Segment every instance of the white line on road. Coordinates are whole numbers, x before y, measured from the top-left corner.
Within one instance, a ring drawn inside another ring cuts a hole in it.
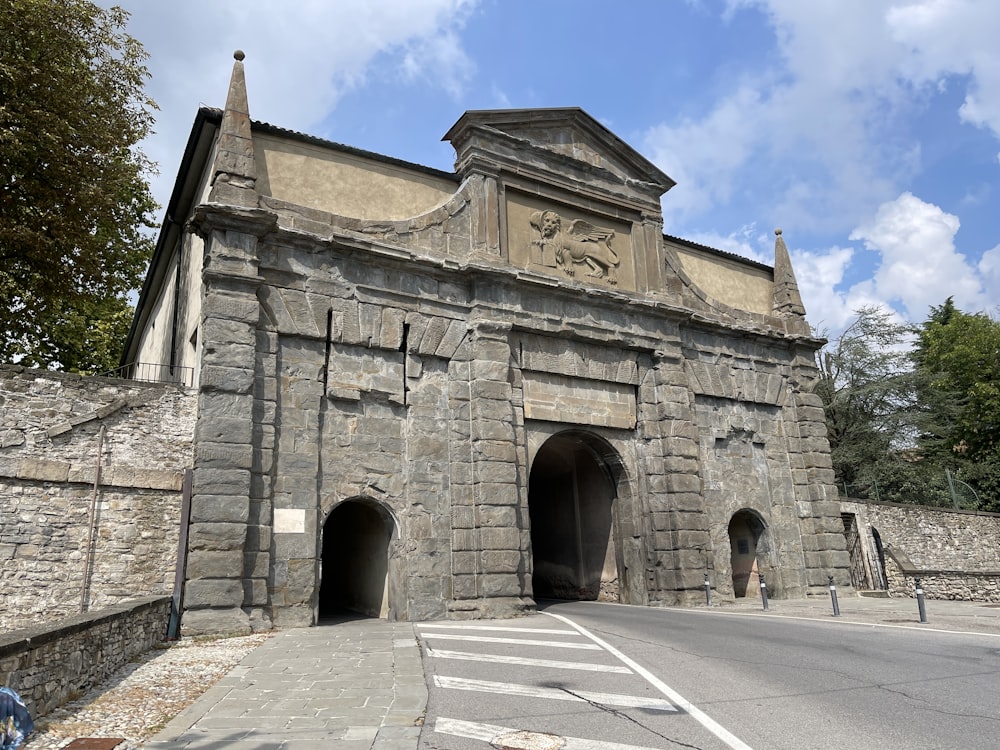
[[[464,721],[442,717],[435,720],[434,731],[440,733],[482,741],[497,747],[507,748],[515,750],[653,750],[649,748],[613,742],[607,742],[513,729],[496,725]]]
[[[487,662],[558,669],[567,669],[610,673],[631,674],[631,670],[624,666],[562,661],[521,657],[433,649],[428,647],[426,654],[429,658],[436,658]]]
[[[677,710],[671,703],[662,699],[607,693],[584,691],[570,691],[553,687],[545,687],[435,675],[433,681],[436,686],[442,688],[510,695],[532,698],[584,702],[607,706],[635,708],[673,712]]]
[[[685,711],[733,750],[752,750],[752,748],[730,732],[717,722],[684,698],[658,678],[639,664],[567,617],[547,612],[543,612],[548,616],[559,620],[569,625],[586,637],[615,656],[625,664],[642,676],[677,706]]]
[[[423,623],[416,626],[421,630],[425,628],[436,629],[476,630],[481,631],[496,631],[541,634],[570,635],[576,635],[575,631],[564,629],[528,628],[459,624],[427,623]]]
[[[591,650],[600,650],[600,646],[590,643],[573,643],[527,639],[474,636],[457,635],[445,633],[420,632],[423,638],[434,638],[439,639],[511,644],[544,646],[556,648]]]

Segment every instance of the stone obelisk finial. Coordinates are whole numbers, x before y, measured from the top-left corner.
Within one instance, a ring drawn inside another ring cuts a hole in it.
[[[256,169],[243,62],[245,56],[242,50],[235,50],[234,55],[234,64],[224,112],[213,170],[212,187],[209,197],[210,202],[241,206],[256,207],[258,198],[255,187],[256,179]]]
[[[805,317],[805,309],[802,302],[786,245],[782,236],[782,231],[779,227],[775,232],[776,238],[774,256],[773,309],[776,314],[783,316],[795,315]]]

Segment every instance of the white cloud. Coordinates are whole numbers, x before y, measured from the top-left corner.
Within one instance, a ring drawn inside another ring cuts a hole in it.
[[[764,221],[822,231],[845,231],[855,226],[871,207],[896,195],[920,168],[921,146],[901,123],[946,84],[966,86],[967,97],[956,117],[991,130],[1000,139],[1000,55],[996,55],[995,30],[1000,27],[1000,4],[992,0],[809,0],[728,0],[724,16],[757,9],[767,15],[776,35],[776,53],[769,65],[732,82],[726,95],[700,116],[659,125],[646,132],[645,151],[680,183],[664,200],[664,210],[680,225],[727,203],[733,194],[753,194],[761,181],[768,183],[768,196],[783,196],[765,207]],[[763,165],[780,164],[780,172],[763,172]]]
[[[995,315],[1000,312],[1000,244],[983,253],[978,264],[977,269],[982,279],[984,290],[984,297],[992,307],[990,311]]]
[[[645,134],[645,152],[678,183],[669,193],[664,205],[667,212],[685,214],[700,213],[719,203],[727,202],[731,193],[734,173],[745,163],[765,123],[759,121],[766,113],[766,106],[761,100],[761,93],[752,86],[744,86],[723,101],[705,118],[697,121],[689,119],[673,126],[658,125]]]
[[[1000,5],[993,0],[924,0],[897,4],[888,10],[886,17],[892,39],[907,49],[907,56],[901,69],[913,82],[937,84],[946,77],[956,75],[969,77],[965,99],[958,113],[963,120],[977,126],[987,128],[1000,139],[1000,56],[996,51],[997,30],[1000,26]]]
[[[809,252],[789,250],[801,297],[806,307],[807,319],[817,332],[828,334],[842,331],[853,317],[854,311],[867,304],[864,295],[860,293],[850,296],[836,293],[836,289],[841,284],[854,256],[853,248],[834,247],[822,252]]]
[[[881,259],[872,282],[876,294],[896,307],[901,306],[910,320],[923,321],[931,305],[939,305],[951,295],[960,309],[979,310],[985,306],[981,279],[977,271],[955,247],[955,236],[959,228],[959,218],[908,193],[904,193],[895,200],[881,205],[874,218],[857,228],[851,235],[851,240],[861,240],[867,249],[879,252]]]
[[[160,104],[155,136],[144,145],[145,153],[161,164],[161,176],[153,185],[159,202],[166,200],[186,138],[199,103],[223,106],[236,48],[244,50],[250,110],[253,118],[308,132],[332,111],[341,95],[362,84],[381,55],[389,54],[398,74],[431,82],[457,97],[473,67],[461,47],[458,33],[478,0],[308,0],[283,4],[279,13],[268,0],[215,1],[179,0],[169,3],[140,0],[116,0],[133,15],[128,31],[143,43],[150,55],[148,66],[153,76],[146,90]]]

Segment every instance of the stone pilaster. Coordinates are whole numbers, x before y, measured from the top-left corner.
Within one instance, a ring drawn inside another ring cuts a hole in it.
[[[792,478],[802,533],[806,583],[811,593],[822,595],[827,589],[829,576],[833,576],[837,586],[851,586],[850,566],[830,452],[822,400],[812,390],[817,374],[810,352],[803,350],[797,354],[792,373],[788,412],[788,453],[792,468]]]
[[[182,627],[185,634],[216,632],[249,632],[251,623],[245,610],[244,557],[250,508],[253,432],[254,383],[259,313],[256,291],[260,281],[257,275],[257,245],[260,237],[274,227],[274,216],[261,211],[201,206],[195,224],[205,239],[204,296],[201,325],[202,357],[197,420],[195,428],[195,454],[188,561]]]
[[[453,369],[467,380],[452,383],[453,407],[459,409],[453,424],[460,430],[467,430],[466,456],[459,455],[453,467],[452,518],[452,542],[454,553],[454,611],[465,611],[483,616],[510,615],[525,608],[524,560],[526,553],[522,548],[522,491],[527,483],[520,476],[516,459],[517,435],[510,379],[510,325],[480,321],[473,324],[470,336],[468,361],[454,364]]]
[[[447,603],[452,597],[452,568],[454,559],[451,554],[452,522],[449,500],[449,459],[451,452],[449,429],[450,425],[448,363],[442,359],[407,354],[406,372],[408,385],[405,434],[407,465],[405,534],[413,554],[409,562],[408,601],[409,619],[418,620],[441,618],[447,616]]]
[[[708,520],[705,513],[699,462],[696,421],[679,347],[669,347],[657,352],[653,357],[652,366],[643,376],[639,389],[639,431],[645,443],[641,470],[647,482],[651,539],[651,558],[647,578],[651,601],[667,604],[689,604],[703,593],[703,573],[706,563],[711,567],[711,546]]]

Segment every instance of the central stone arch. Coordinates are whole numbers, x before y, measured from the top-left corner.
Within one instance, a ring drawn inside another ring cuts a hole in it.
[[[599,436],[584,430],[569,430],[550,436],[539,448],[531,465],[528,499],[532,556],[532,587],[536,598],[618,601],[628,600],[620,543],[616,543],[617,488],[623,477],[621,459],[613,447]]]

